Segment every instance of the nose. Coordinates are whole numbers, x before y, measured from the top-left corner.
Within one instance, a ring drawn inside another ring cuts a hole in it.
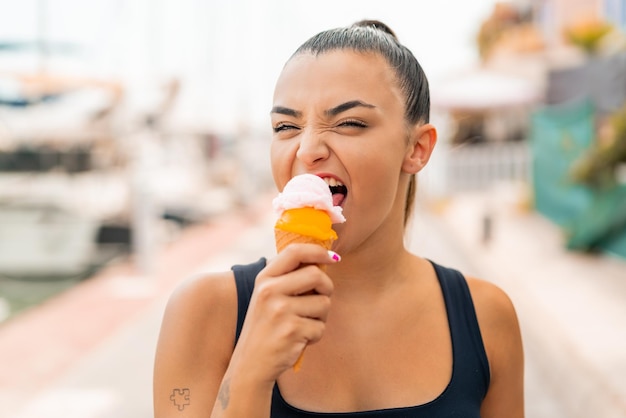
[[[330,152],[321,134],[315,132],[310,128],[303,131],[300,136],[300,141],[296,155],[297,159],[301,161],[308,166],[312,166],[319,162],[328,158]]]

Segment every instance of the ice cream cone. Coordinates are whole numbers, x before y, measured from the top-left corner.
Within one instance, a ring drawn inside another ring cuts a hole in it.
[[[332,228],[333,223],[345,222],[345,218],[341,215],[342,207],[333,206],[332,195],[327,185],[321,178],[309,174],[305,174],[293,178],[285,187],[283,191],[274,201],[274,206],[280,216],[275,225],[275,240],[277,252],[281,252],[289,245],[295,243],[310,243],[322,246],[327,250],[331,249],[333,242],[337,239],[337,235]],[[298,371],[301,366],[304,350],[292,367],[294,371]],[[325,270],[326,265],[320,265],[321,269]]]
[[[322,246],[329,251],[332,246],[334,239],[327,239],[325,240],[310,236],[275,228],[275,238],[276,248],[279,253],[289,245],[295,243],[308,243]],[[303,350],[295,363],[293,364],[292,369],[296,372],[300,370],[304,354],[304,348]],[[324,271],[326,270],[326,265],[320,265],[319,267]]]

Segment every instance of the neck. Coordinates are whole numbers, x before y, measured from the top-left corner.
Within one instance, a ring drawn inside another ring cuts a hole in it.
[[[415,262],[415,257],[405,248],[402,233],[380,233],[377,235],[397,237],[393,239],[380,239],[376,236],[372,236],[357,248],[342,256],[342,262],[328,266],[328,273],[335,285],[335,293],[339,293],[351,295],[362,295],[366,293],[379,294],[383,291],[394,286],[411,275],[411,271],[415,270],[409,267]]]
[[[404,243],[405,230],[404,221],[404,213],[406,194],[406,187],[398,187],[397,195],[392,209],[386,220],[368,237],[358,245],[343,252],[339,249],[342,261],[328,267],[328,274],[333,280],[335,287],[335,294],[344,294],[348,297],[367,294],[374,296],[382,294],[385,290],[393,288],[407,279],[414,277],[417,258],[406,249]]]

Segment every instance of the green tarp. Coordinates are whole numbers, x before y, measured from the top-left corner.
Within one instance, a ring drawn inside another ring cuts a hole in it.
[[[588,151],[594,139],[595,132],[593,107],[590,102],[585,100],[557,106],[552,106],[539,109],[534,112],[531,119],[531,144],[533,160],[533,182],[535,205],[537,211],[564,228],[567,234],[567,248],[576,250],[593,251],[605,251],[626,258],[626,186],[617,186],[607,190],[595,190],[573,181],[571,177],[571,170],[575,161]]]
[[[565,225],[583,212],[592,203],[592,191],[584,186],[573,182],[570,175],[570,171],[573,164],[591,145],[594,135],[594,114],[593,107],[590,101],[585,100],[556,106],[549,106],[538,109],[531,114],[531,123],[530,136],[533,162],[532,171],[535,206],[537,211],[559,225]]]

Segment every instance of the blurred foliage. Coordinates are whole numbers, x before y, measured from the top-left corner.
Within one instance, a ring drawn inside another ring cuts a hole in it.
[[[611,32],[614,30],[611,24],[601,20],[593,19],[578,22],[570,25],[563,29],[566,40],[582,49],[589,54],[592,54],[596,52],[601,44],[602,39]]]
[[[535,52],[544,48],[544,42],[543,37],[538,29],[532,22],[532,15],[529,11],[507,2],[499,2],[494,5],[492,12],[481,24],[476,39],[476,43],[480,57],[483,61],[487,61],[493,55],[502,50],[517,53]]]
[[[477,46],[481,58],[485,59],[493,48],[507,31],[515,27],[520,24],[520,17],[514,7],[505,3],[496,3],[491,14],[481,25],[477,37]]]
[[[610,116],[602,125],[597,139],[594,144],[590,149],[573,167],[572,172],[572,176],[574,180],[595,188],[607,189],[615,186],[617,179],[616,173],[617,167],[621,164],[626,164],[626,103],[622,108]]]

